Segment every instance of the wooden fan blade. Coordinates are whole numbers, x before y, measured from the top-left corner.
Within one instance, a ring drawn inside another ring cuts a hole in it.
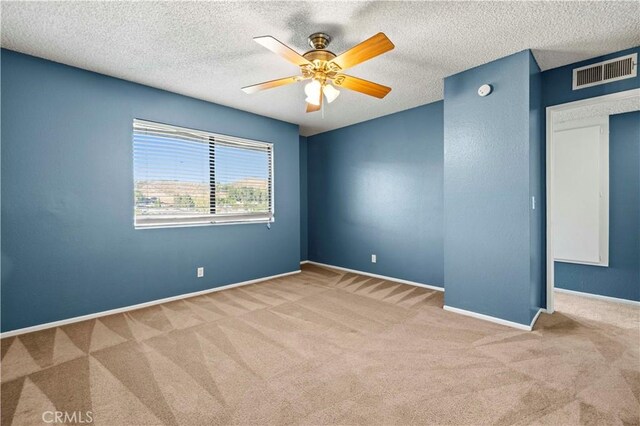
[[[273,88],[297,82],[303,80],[304,78],[300,76],[292,76],[289,77],[273,80],[257,84],[244,87],[241,89],[246,93],[251,94],[259,91]]]
[[[296,52],[278,40],[271,36],[262,36],[260,37],[255,37],[253,40],[292,63],[298,66],[308,65],[312,65],[312,63]]]
[[[307,104],[306,113],[318,111],[321,109],[323,100],[323,94],[322,90],[320,90],[319,95],[319,104],[317,105],[312,104],[308,103]]]
[[[329,63],[334,63],[344,70],[352,67],[375,57],[393,49],[395,46],[387,37],[384,33],[379,33],[364,41],[338,56]]]
[[[308,103],[306,105],[306,112],[308,113],[318,111],[322,108],[321,107],[320,105],[315,105]]]
[[[334,86],[345,88],[378,98],[383,98],[391,91],[391,87],[384,86],[379,84],[355,77],[344,74],[337,74],[333,82]]]

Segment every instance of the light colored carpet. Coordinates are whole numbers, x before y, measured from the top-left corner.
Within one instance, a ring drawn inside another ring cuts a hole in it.
[[[43,411],[90,412],[96,424],[112,425],[177,424],[492,424],[640,424],[640,334],[637,308],[620,309],[608,302],[598,307],[614,313],[585,316],[584,299],[559,294],[557,313],[541,316],[533,332],[524,332],[441,310],[444,296],[439,292],[307,265],[301,274],[139,310],[2,340],[2,425],[42,424]]]

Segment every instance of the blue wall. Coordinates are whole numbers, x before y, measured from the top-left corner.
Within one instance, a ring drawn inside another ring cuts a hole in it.
[[[307,207],[308,203],[307,188],[307,138],[300,135],[300,146],[299,150],[300,154],[299,158],[300,166],[300,261],[308,260],[308,218]]]
[[[527,324],[538,306],[544,303],[544,145],[541,141],[545,124],[539,113],[547,106],[640,87],[640,77],[575,91],[571,91],[571,69],[640,50],[636,48],[541,73],[529,52],[522,52],[446,79],[446,100],[307,138],[299,137],[297,126],[4,50],[2,54],[2,236],[2,331],[19,328],[298,269],[298,260],[311,260],[441,286],[447,269],[447,304]],[[134,231],[132,224],[133,195],[130,123],[136,117],[276,143],[276,221],[270,231],[260,224]],[[640,300],[640,244],[637,237],[640,220],[638,113],[611,117],[611,267],[603,268],[565,264],[556,265],[556,287]],[[444,122],[447,129],[447,224],[443,214]],[[474,93],[483,82],[493,83],[496,92],[483,100]],[[195,266],[206,266],[205,279],[195,279]],[[529,195],[536,195],[537,211],[529,210]],[[370,263],[370,254],[378,254],[378,264]]]
[[[530,209],[530,313],[532,319],[540,307],[546,307],[546,199],[545,174],[546,166],[545,147],[544,110],[542,100],[542,79],[540,69],[534,57],[530,53],[529,67],[529,155],[530,159],[529,176],[529,195],[535,198],[535,209]]]
[[[638,155],[640,140],[638,133],[640,119],[637,113],[610,117],[610,264],[608,268],[571,264],[559,262],[555,263],[555,287],[614,297],[640,301],[640,231],[638,227],[640,203],[639,198],[640,161]],[[640,53],[640,46],[630,49],[572,64],[543,72],[543,101],[545,107],[633,89],[640,87],[640,73],[636,77],[606,84],[572,91],[572,69],[633,53]]]
[[[299,137],[298,126],[8,51],[2,49],[2,91],[1,95],[2,143],[2,331],[10,330],[110,309],[299,269],[300,239]],[[134,117],[237,136],[273,142],[276,168],[275,181],[276,221],[270,230],[260,224],[143,230],[133,230],[132,123]],[[195,278],[196,266],[205,266],[205,278]]]
[[[555,287],[632,300],[640,301],[640,111],[610,116],[609,156],[610,160],[610,192],[609,267],[602,267],[555,262]]]
[[[308,137],[309,243],[309,260],[439,286],[443,284],[443,102],[423,106],[314,136]],[[371,264],[370,255],[377,254],[377,264]]]
[[[444,237],[445,305],[528,325],[532,317],[533,295],[542,291],[542,283],[534,281],[532,256],[538,257],[542,254],[534,252],[531,234],[541,232],[532,221],[534,216],[530,212],[531,178],[541,171],[531,172],[530,167],[539,168],[540,164],[531,154],[531,143],[542,143],[532,139],[533,125],[530,118],[535,100],[530,100],[530,91],[535,84],[532,80],[535,68],[531,63],[533,59],[529,51],[524,51],[455,75],[445,78],[444,124]],[[477,88],[485,83],[491,84],[495,91],[485,98],[477,96]]]

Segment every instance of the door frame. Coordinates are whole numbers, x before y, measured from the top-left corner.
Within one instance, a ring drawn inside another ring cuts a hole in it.
[[[640,105],[640,88],[590,98],[547,107],[546,110],[546,278],[547,282],[546,313],[553,313],[555,309],[554,302],[554,287],[555,289],[554,277],[553,226],[552,214],[553,208],[553,192],[552,188],[553,164],[553,135],[554,131],[553,124],[555,114],[571,109],[594,105],[604,102],[637,98]]]

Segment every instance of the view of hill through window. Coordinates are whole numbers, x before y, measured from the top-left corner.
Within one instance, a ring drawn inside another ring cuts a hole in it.
[[[269,185],[270,161],[268,151],[220,144],[211,145],[203,141],[196,141],[153,135],[135,135],[134,162],[135,202],[136,217],[153,216],[194,216],[214,214],[237,214],[269,211],[270,200]]]

